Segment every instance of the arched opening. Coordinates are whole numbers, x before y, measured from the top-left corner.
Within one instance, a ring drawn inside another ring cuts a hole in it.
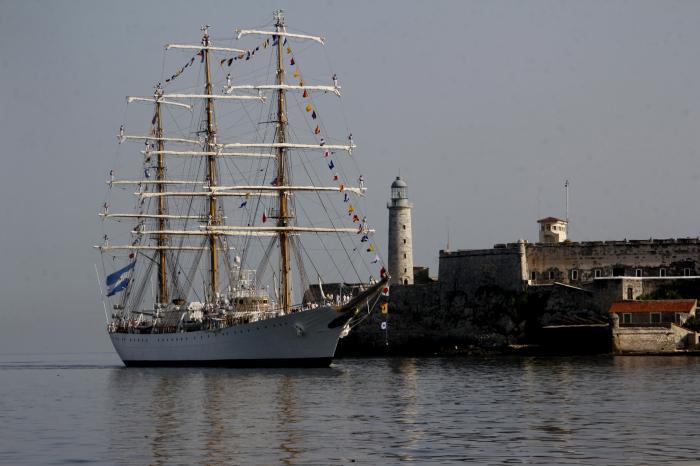
[[[408,285],[408,279],[404,279],[403,283],[404,285]]]

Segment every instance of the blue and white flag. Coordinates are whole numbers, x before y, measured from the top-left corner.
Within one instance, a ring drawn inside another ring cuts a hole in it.
[[[136,260],[134,260],[124,267],[114,272],[106,277],[106,286],[111,287],[120,280],[122,275],[134,268]]]
[[[113,286],[108,287],[107,293],[107,297],[110,297],[121,291],[123,291],[128,285],[130,281],[129,278],[126,278],[121,281],[117,283]]]

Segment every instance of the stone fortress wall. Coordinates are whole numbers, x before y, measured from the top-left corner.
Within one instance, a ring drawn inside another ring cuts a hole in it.
[[[440,251],[438,281],[446,286],[471,288],[488,283],[511,290],[521,289],[524,283],[518,283],[518,276],[528,285],[551,284],[555,282],[577,286],[592,282],[597,278],[622,277],[655,278],[697,276],[700,268],[700,240],[696,238],[544,243],[520,243],[497,244],[491,249],[459,251]]]

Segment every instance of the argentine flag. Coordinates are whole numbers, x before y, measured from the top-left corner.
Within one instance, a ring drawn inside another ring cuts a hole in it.
[[[110,297],[119,292],[124,290],[128,286],[129,282],[129,278],[121,279],[122,275],[129,271],[133,269],[136,261],[134,260],[124,267],[114,272],[106,277],[107,292],[107,296]]]

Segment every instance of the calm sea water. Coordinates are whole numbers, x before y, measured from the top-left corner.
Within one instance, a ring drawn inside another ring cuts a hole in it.
[[[329,369],[126,369],[110,354],[42,356],[5,355],[0,357],[0,464],[69,464],[73,463],[140,464],[390,464],[408,461],[418,464],[450,464],[462,461],[477,464],[700,464],[700,412],[697,401],[700,378],[700,357],[616,357],[548,358],[515,357],[402,359],[340,359]]]

